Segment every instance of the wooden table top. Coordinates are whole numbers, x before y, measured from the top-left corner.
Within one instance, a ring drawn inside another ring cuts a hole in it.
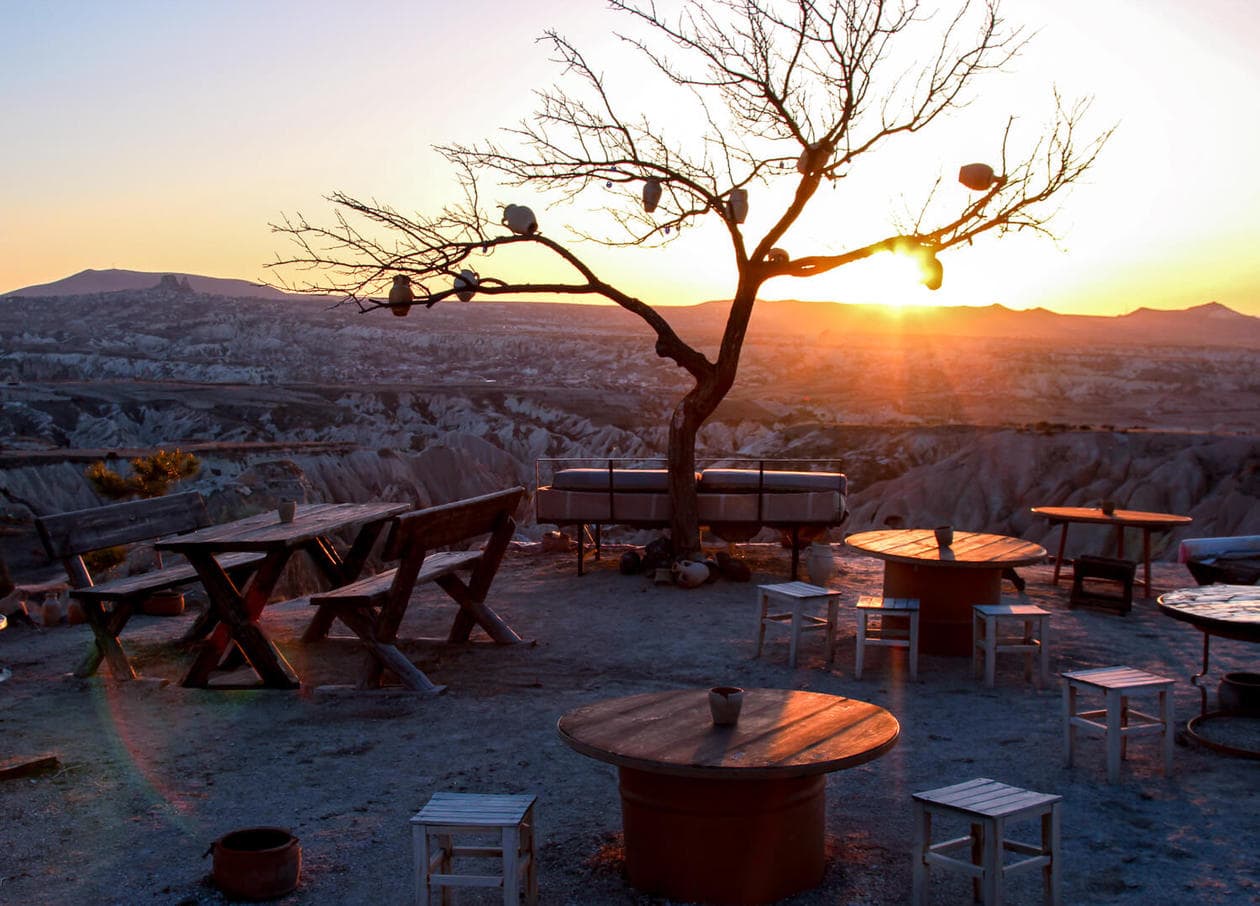
[[[847,545],[877,558],[894,562],[950,566],[962,568],[991,568],[1034,564],[1043,561],[1048,553],[1039,545],[1022,539],[1002,535],[955,531],[952,545],[946,549],[938,546],[932,529],[890,529],[857,533],[844,539]]]
[[[1161,529],[1167,529],[1192,523],[1192,517],[1170,514],[1117,509],[1110,515],[1106,515],[1097,507],[1070,507],[1041,506],[1030,508],[1033,513],[1044,516],[1052,522],[1072,522],[1102,524]]]
[[[1157,603],[1162,612],[1172,617],[1192,624],[1206,632],[1238,640],[1260,642],[1260,586],[1220,585],[1183,588],[1160,596]]]
[[[269,551],[279,548],[295,548],[338,529],[391,517],[412,510],[411,504],[398,502],[305,504],[297,506],[294,521],[282,523],[276,511],[272,510],[230,522],[205,527],[189,533],[169,536],[154,543],[157,549],[178,552],[194,549],[206,551]]]
[[[893,748],[901,730],[894,715],[874,704],[828,694],[782,689],[747,689],[738,722],[730,727],[712,724],[707,689],[688,689],[642,694],[606,700],[572,710],[560,718],[557,729],[563,741],[581,754],[623,767],[667,775],[735,779],[763,779],[797,777],[840,770],[870,761]]]

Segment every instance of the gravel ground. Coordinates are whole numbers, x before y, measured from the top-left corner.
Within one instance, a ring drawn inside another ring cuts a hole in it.
[[[772,636],[761,659],[753,659],[753,586],[725,581],[687,591],[617,574],[615,553],[579,579],[570,556],[518,549],[507,556],[489,601],[533,645],[403,646],[433,680],[450,687],[440,698],[349,690],[364,654],[346,637],[308,646],[297,640],[311,610],[300,602],[269,607],[262,622],[306,682],[301,692],[186,690],[176,685],[190,654],[171,644],[192,619],[137,617],[123,638],[145,680],[125,684],[68,677],[91,637],[83,626],[40,630],[14,625],[0,635],[0,662],[14,672],[0,687],[0,752],[4,757],[59,756],[59,771],[0,783],[0,904],[214,904],[227,902],[209,879],[208,843],[230,830],[253,825],[285,825],[302,840],[302,883],[282,904],[410,903],[409,818],[435,790],[529,792],[539,795],[541,901],[550,904],[654,904],[668,902],[636,891],[624,880],[615,768],[580,756],[561,743],[553,727],[565,710],[604,698],[648,691],[719,684],[806,689],[869,700],[892,710],[903,726],[899,745],[877,761],[827,776],[827,872],[821,887],[783,901],[801,906],[908,903],[910,885],[911,793],[980,776],[1063,796],[1063,901],[1072,904],[1260,903],[1260,763],[1178,745],[1172,777],[1162,777],[1155,741],[1136,740],[1117,786],[1105,783],[1101,740],[1087,739],[1074,769],[1061,764],[1060,689],[1027,685],[1017,664],[1001,664],[995,690],[974,682],[964,659],[923,656],[917,683],[908,681],[900,652],[871,651],[864,680],[852,678],[854,616],[843,607],[836,663],[827,669],[819,636],[806,637],[797,669],[786,667],[786,637]],[[1050,566],[1023,569],[1029,600],[1052,609],[1054,671],[1122,663],[1175,677],[1178,719],[1197,713],[1199,693],[1187,682],[1201,658],[1201,635],[1140,601],[1130,616],[1067,608],[1067,585],[1050,586]],[[436,587],[418,591],[402,632],[414,636],[442,636],[454,607]],[[879,589],[881,563],[842,555],[834,583],[852,600]],[[754,582],[784,581],[786,552],[748,544]],[[1214,641],[1214,672],[1257,669],[1254,646]],[[969,883],[937,871],[933,903],[967,902]],[[1040,876],[1035,872],[1010,882],[1010,902],[1040,902]],[[1180,565],[1158,564],[1156,592],[1193,583]],[[460,903],[494,903],[491,893],[472,891],[455,898]]]

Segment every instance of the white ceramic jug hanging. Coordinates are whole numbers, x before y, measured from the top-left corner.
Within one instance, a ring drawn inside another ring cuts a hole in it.
[[[645,182],[642,195],[645,212],[652,213],[656,210],[662,195],[662,185],[659,179],[651,178]]]
[[[391,305],[392,314],[399,317],[404,317],[410,313],[410,305],[414,300],[414,294],[410,284],[410,278],[403,274],[396,274],[393,279],[393,284],[389,293],[388,300]]]
[[[538,224],[533,211],[527,206],[510,204],[505,207],[502,222],[514,233],[518,235],[531,235],[538,231]]]
[[[454,280],[454,288],[460,301],[469,302],[474,296],[479,284],[479,275],[474,271],[464,268]]]
[[[811,583],[817,586],[825,587],[828,580],[834,575],[835,569],[833,550],[829,544],[816,541],[809,546],[806,557],[806,569]]]
[[[748,194],[746,189],[732,189],[728,197],[727,206],[727,210],[730,217],[735,223],[740,224],[744,223],[748,210]]]

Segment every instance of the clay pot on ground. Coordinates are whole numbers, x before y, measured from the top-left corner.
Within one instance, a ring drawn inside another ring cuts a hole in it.
[[[834,552],[828,543],[815,542],[808,547],[805,559],[806,570],[812,584],[825,588],[827,583],[835,572]]]
[[[213,854],[213,877],[217,886],[228,896],[248,900],[274,899],[289,893],[297,887],[300,874],[301,850],[298,839],[286,829],[275,827],[253,827],[233,831],[214,841],[205,855]]]
[[[71,598],[67,604],[65,615],[66,621],[68,625],[79,625],[86,622],[86,615],[80,602],[76,599]]]
[[[141,609],[144,614],[152,616],[179,616],[184,612],[185,604],[184,593],[172,591],[154,593],[144,600],[141,605]]]
[[[62,617],[62,611],[59,599],[55,596],[48,596],[42,603],[40,612],[41,624],[46,627],[59,625]]]
[[[1260,716],[1260,674],[1247,672],[1231,672],[1224,675],[1218,686],[1219,708],[1224,711],[1252,716]]]

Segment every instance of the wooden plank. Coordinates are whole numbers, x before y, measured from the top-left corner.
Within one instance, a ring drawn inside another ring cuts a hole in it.
[[[53,755],[46,755],[33,758],[25,757],[18,757],[10,758],[0,761],[0,781],[18,779],[37,775],[58,769],[60,765],[59,757]]]
[[[410,510],[410,504],[382,502],[378,503],[304,504],[298,506],[294,520],[286,523],[280,521],[277,513],[270,511],[227,523],[206,527],[190,533],[161,539],[155,545],[156,549],[180,552],[195,549],[214,552],[229,551],[271,551],[278,547],[298,548],[311,543],[317,538],[354,525],[379,520]]]
[[[144,596],[155,591],[165,590],[198,581],[198,574],[191,564],[181,563],[150,572],[123,577],[83,588],[72,589],[68,595],[82,600],[91,599],[106,601]],[[243,553],[220,558],[220,566],[231,572],[249,572],[264,559],[264,555],[256,553]]]
[[[964,568],[991,568],[997,566],[1017,566],[1040,562],[1046,557],[1046,550],[1039,545],[1022,539],[984,533],[956,532],[954,542],[950,548],[941,548],[937,544],[932,530],[916,529],[888,529],[853,534],[844,540],[847,545],[877,558],[902,563],[937,565]]]
[[[209,521],[202,496],[193,491],[156,498],[131,501],[40,517],[35,522],[50,557],[60,559],[117,545],[122,545],[155,538],[165,534],[189,531],[206,525]]]

